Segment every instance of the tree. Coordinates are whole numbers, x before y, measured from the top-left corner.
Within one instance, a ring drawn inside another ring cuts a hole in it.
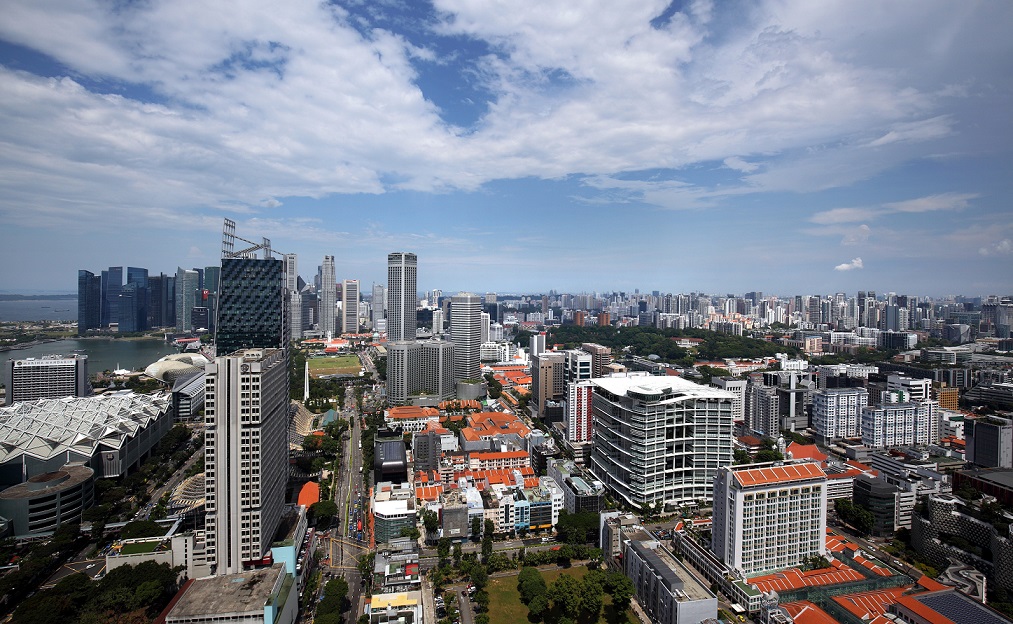
[[[535,567],[523,567],[518,577],[518,590],[522,603],[528,604],[537,596],[546,594],[547,588],[544,578]]]
[[[475,565],[471,571],[470,577],[475,587],[479,590],[481,590],[485,588],[488,582],[488,574],[486,568],[481,565]]]
[[[422,513],[423,524],[428,534],[435,534],[439,528],[439,519],[437,513],[427,508]]]
[[[535,620],[533,621],[540,621],[543,615],[548,608],[549,604],[545,595],[536,596],[527,606],[529,610],[529,616]]]
[[[580,612],[583,587],[581,582],[572,576],[563,573],[548,588],[546,596],[554,607],[559,609],[563,616],[576,619]]]
[[[325,500],[315,503],[310,506],[310,514],[314,519],[317,526],[326,527],[330,525],[338,513],[338,508],[336,504],[333,500]]]
[[[471,537],[474,539],[478,539],[482,532],[482,519],[478,516],[474,516],[471,521]]]
[[[437,548],[439,557],[441,561],[448,559],[450,555],[451,547],[451,541],[448,537],[444,537],[439,540]]]
[[[487,611],[490,600],[488,592],[484,590],[476,590],[473,600],[478,604],[482,611]]]
[[[459,542],[455,542],[453,546],[453,555],[454,563],[455,567],[460,567],[462,555],[463,555],[462,547]]]
[[[614,571],[608,574],[606,584],[606,589],[612,599],[612,603],[618,612],[623,613],[629,608],[632,598],[635,593],[635,588],[631,580],[620,572]]]
[[[748,464],[752,461],[747,451],[740,449],[736,449],[733,451],[734,463],[736,465]]]
[[[413,526],[406,526],[401,528],[400,535],[402,537],[407,537],[413,540],[417,540],[420,538],[421,534],[417,527]]]

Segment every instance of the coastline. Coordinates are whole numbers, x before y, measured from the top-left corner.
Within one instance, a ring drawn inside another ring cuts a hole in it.
[[[164,341],[164,339],[156,336],[133,336],[129,337],[101,336],[71,336],[73,337],[54,338],[50,338],[12,345],[0,345],[0,352],[23,350],[44,344],[59,342],[66,340],[97,341],[120,341],[129,342],[152,341]]]

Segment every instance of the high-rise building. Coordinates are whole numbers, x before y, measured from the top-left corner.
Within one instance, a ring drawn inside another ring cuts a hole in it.
[[[565,385],[565,356],[559,352],[544,352],[531,358],[531,404],[540,414],[544,415],[547,402],[560,400],[564,397]]]
[[[491,318],[488,312],[480,312],[480,344],[489,342],[490,338],[489,337],[490,334]]]
[[[218,353],[227,354],[243,349],[270,348],[287,349],[290,338],[288,321],[289,303],[286,292],[283,262],[276,258],[227,258],[222,258],[221,285],[215,339]]]
[[[381,284],[373,284],[371,300],[371,321],[374,331],[378,325],[378,321],[386,319],[386,287]]]
[[[861,419],[862,409],[868,406],[868,392],[863,388],[833,388],[816,391],[813,395],[813,425],[817,435],[823,443],[827,444],[836,440],[857,438],[861,436]]]
[[[359,284],[359,280],[349,279],[344,279],[342,285],[342,290],[343,294],[342,303],[342,333],[351,334],[359,333],[359,301],[360,297]]]
[[[434,336],[437,336],[445,333],[444,324],[444,317],[442,309],[435,309],[432,316],[433,322],[432,329]]]
[[[799,565],[806,559],[825,552],[827,500],[827,476],[816,462],[801,462],[776,465],[721,466],[714,479],[714,495],[712,541],[711,551],[731,568],[749,576],[780,570]]]
[[[387,344],[387,400],[390,405],[397,406],[410,404],[413,397],[424,394],[437,400],[447,400],[456,396],[456,383],[454,377],[455,345],[450,342],[438,340],[429,341],[401,341]]]
[[[287,349],[250,349],[219,357],[206,366],[205,444],[206,551],[209,563],[217,575],[242,572],[245,564],[261,561],[269,552],[283,513],[288,466],[287,457],[288,388]],[[223,279],[227,272],[223,266]]]
[[[592,365],[591,374],[592,378],[603,377],[606,373],[606,368],[611,362],[611,351],[608,347],[595,343],[583,343],[579,348],[592,356]],[[543,338],[543,347],[544,345],[544,336]]]
[[[102,306],[101,295],[102,291],[101,286],[102,282],[100,277],[86,270],[78,270],[78,335],[84,335],[90,329],[95,329],[101,327],[101,312]]]
[[[416,314],[417,292],[417,257],[415,253],[393,252],[388,255],[387,314],[387,333],[389,341],[415,340],[417,320]]]
[[[593,427],[592,422],[592,408],[593,384],[589,379],[569,384],[567,395],[567,406],[566,417],[567,441],[573,443],[585,443],[591,441]]]
[[[325,335],[336,335],[338,331],[335,314],[337,298],[337,290],[334,257],[329,255],[324,257],[320,275],[321,281],[319,296],[319,329]]]
[[[163,327],[169,325],[168,316],[169,318],[168,310],[169,298],[167,292],[169,282],[167,276],[161,274],[157,276],[149,276],[148,283],[148,306],[147,304],[148,317],[147,324],[149,328],[154,328]]]
[[[966,442],[966,458],[968,462],[983,467],[1013,469],[1013,420],[996,416],[986,416],[975,418],[967,418],[964,422],[964,430]]]
[[[862,443],[867,446],[875,448],[885,448],[899,446],[908,446],[916,443],[916,424],[919,419],[919,413],[920,404],[907,402],[901,403],[891,403],[887,402],[877,406],[871,406],[863,408],[861,420]]]
[[[737,422],[745,422],[745,408],[747,380],[730,377],[714,377],[711,383],[716,387],[734,394],[736,398],[733,400],[732,409],[733,420]]]
[[[38,399],[57,399],[67,397],[85,397],[91,394],[88,373],[88,357],[84,355],[67,356],[53,355],[38,358],[14,359],[8,360],[6,375],[7,387],[6,400],[8,405],[17,402],[34,401]]]
[[[101,297],[102,301],[101,320],[101,324],[103,328],[108,328],[110,324],[119,322],[118,304],[120,292],[123,284],[123,267],[111,267],[101,273]]]
[[[175,314],[177,330],[184,332],[192,331],[191,320],[191,310],[196,304],[199,281],[198,272],[177,267],[175,283]]]
[[[529,343],[529,356],[538,356],[546,350],[546,332],[538,332],[530,336]]]
[[[750,383],[746,390],[746,424],[749,429],[759,434],[775,437],[779,434],[779,419],[780,399],[776,387]]]
[[[455,382],[467,379],[475,379],[481,376],[480,348],[481,344],[481,297],[472,293],[459,293],[451,298],[451,312],[450,321],[451,337],[455,347],[454,354]]]
[[[732,464],[732,410],[733,394],[716,388],[699,385],[677,377],[638,376],[594,378],[592,453],[589,464],[591,471],[617,498],[637,507],[657,504],[679,506],[712,499],[713,480],[718,468]]]

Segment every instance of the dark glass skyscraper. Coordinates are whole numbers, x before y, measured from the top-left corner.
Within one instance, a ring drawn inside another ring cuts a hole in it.
[[[78,335],[84,335],[90,329],[100,328],[101,318],[101,277],[86,270],[79,270],[78,275]]]
[[[289,340],[288,309],[283,263],[281,259],[226,258],[222,260],[216,329],[217,355],[223,356],[244,348],[278,348],[287,349]]]
[[[102,271],[101,278],[101,306],[101,327],[106,328],[112,323],[119,323],[119,297],[123,283],[123,266],[119,267],[109,267],[107,271]]]

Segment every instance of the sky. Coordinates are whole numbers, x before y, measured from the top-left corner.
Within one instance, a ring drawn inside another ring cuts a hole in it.
[[[388,251],[412,251],[419,256],[419,288],[484,292],[623,291],[814,294],[868,290],[935,296],[1013,293],[1013,3],[965,0],[688,2],[513,0],[354,1],[260,0],[5,0],[0,38],[0,292],[75,291],[77,270],[133,265],[155,272],[217,264],[223,219],[234,219],[241,238],[270,237],[274,251],[299,254],[299,272],[310,282],[324,255],[335,255],[338,277],[383,283]]]

